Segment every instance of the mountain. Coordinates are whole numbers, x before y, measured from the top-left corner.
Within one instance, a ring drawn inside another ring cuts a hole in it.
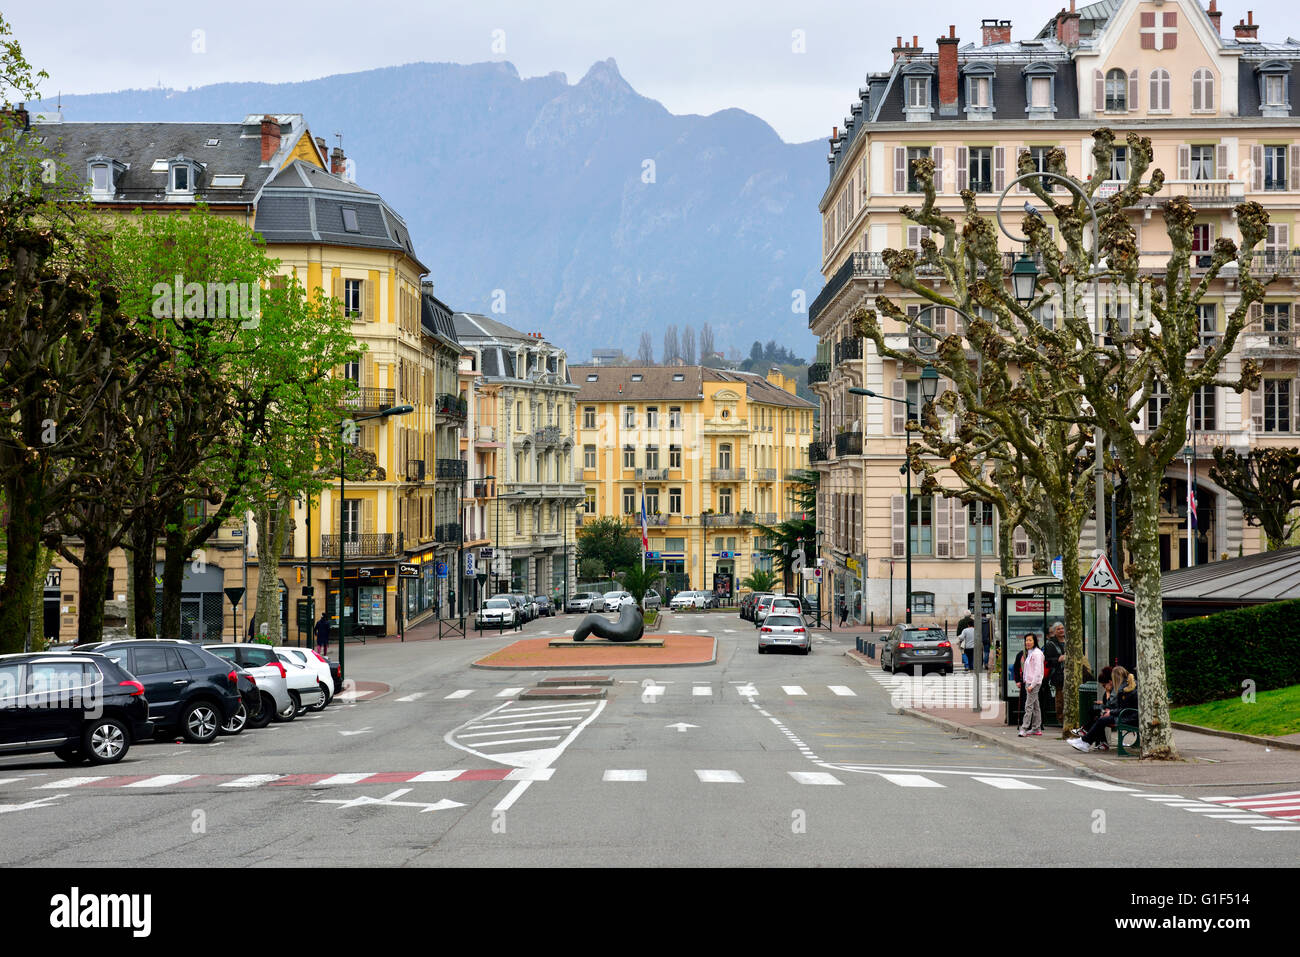
[[[333,144],[339,130],[359,183],[382,194],[407,221],[439,297],[458,310],[492,313],[494,300],[506,309],[494,316],[523,331],[541,331],[581,360],[594,348],[613,347],[634,355],[642,329],[651,331],[658,352],[664,326],[713,326],[718,349],[745,354],[754,340],[773,340],[803,356],[814,352],[806,314],[791,312],[792,293],[801,288],[810,303],[820,289],[818,200],[825,187],[825,164],[820,143],[786,144],[762,119],[733,108],[709,116],[673,114],[629,86],[612,59],[595,63],[581,80],[571,85],[563,73],[523,79],[508,61],[472,64],[418,63],[295,83],[231,83],[179,91],[159,89],[62,96],[63,116],[70,121],[232,121],[251,113],[303,113],[313,133]]]

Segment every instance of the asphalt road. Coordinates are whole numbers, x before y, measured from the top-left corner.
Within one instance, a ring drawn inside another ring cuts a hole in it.
[[[718,636],[718,663],[709,667],[617,670],[605,702],[525,702],[514,696],[547,675],[474,670],[469,663],[520,635],[347,648],[350,678],[387,683],[392,689],[204,747],[170,743],[139,744],[118,766],[68,766],[52,756],[0,758],[0,862],[7,866],[630,866],[946,866],[1293,866],[1300,848],[1300,832],[1259,830],[1280,823],[1201,800],[1091,781],[990,745],[977,744],[896,712],[877,676],[844,657],[845,642],[820,640],[811,655],[758,655],[752,626],[730,613],[670,617],[664,628]],[[572,629],[578,616],[563,616],[527,625],[525,638]]]

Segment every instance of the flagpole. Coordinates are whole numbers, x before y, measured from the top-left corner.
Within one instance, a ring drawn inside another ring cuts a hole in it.
[[[641,509],[642,541],[641,570],[644,576],[646,563],[646,552],[648,548],[647,520],[645,502],[645,483],[642,481],[641,486],[642,496]]]

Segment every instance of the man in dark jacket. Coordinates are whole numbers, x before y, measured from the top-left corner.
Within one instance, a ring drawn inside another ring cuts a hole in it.
[[[1049,678],[1043,683],[1041,700],[1045,709],[1050,708],[1054,711],[1058,722],[1063,721],[1064,687],[1063,673],[1065,654],[1065,630],[1063,622],[1057,621],[1051,625],[1044,646],[1044,651]],[[1050,696],[1049,687],[1055,691],[1055,703]]]
[[[314,630],[316,641],[316,650],[322,657],[326,656],[331,627],[327,613],[323,612],[316,624]]]

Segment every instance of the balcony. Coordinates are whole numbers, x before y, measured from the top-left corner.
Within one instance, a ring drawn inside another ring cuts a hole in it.
[[[467,414],[467,400],[450,394],[438,394],[436,401],[436,415],[464,419]]]
[[[748,420],[744,418],[724,418],[718,417],[704,421],[702,431],[706,434],[743,434],[749,432]]]
[[[559,426],[547,426],[535,431],[533,437],[534,444],[539,447],[544,446],[552,446],[560,444],[564,438],[563,432]]]
[[[778,519],[777,513],[766,512],[760,513],[754,512],[751,517],[753,523],[769,526],[774,525]]]
[[[861,455],[863,434],[859,432],[843,432],[835,435],[835,447],[837,456],[856,455]]]
[[[1252,356],[1268,356],[1280,353],[1291,353],[1300,352],[1300,331],[1283,329],[1274,331],[1248,331],[1242,334],[1239,340],[1243,354]]]
[[[491,489],[490,483],[486,482],[476,482],[473,486],[473,497],[477,499],[489,498]]]
[[[1176,196],[1187,196],[1195,208],[1231,208],[1245,200],[1245,182],[1236,180],[1203,179],[1199,180],[1166,180],[1163,189],[1152,197],[1144,197],[1131,207],[1156,206]],[[1107,199],[1114,196],[1126,185],[1126,181],[1108,180],[1102,183],[1096,194],[1097,200]]]
[[[476,430],[475,439],[476,444],[496,444],[497,442],[495,426],[486,425],[479,425]]]
[[[440,543],[450,543],[459,544],[462,539],[462,526],[458,523],[445,523],[435,526],[434,533],[434,540]]]
[[[436,462],[436,470],[435,475],[438,480],[463,480],[467,474],[467,463],[458,459],[438,458]]]
[[[395,390],[386,388],[357,387],[344,396],[340,406],[345,410],[355,412],[378,412],[391,407],[395,404]]]
[[[809,445],[809,458],[810,464],[816,464],[820,462],[824,462],[828,460],[828,443],[823,441],[812,441]]]
[[[391,558],[403,549],[403,533],[355,533],[344,536],[343,553],[347,558]],[[331,534],[322,534],[320,540],[321,558],[339,558],[340,536]]]
[[[701,515],[702,524],[709,527],[735,526],[740,524],[739,517],[733,513],[713,513]]]
[[[822,362],[816,362],[809,366],[807,376],[809,386],[819,383],[828,381],[830,376],[830,363]]]
[[[835,343],[834,348],[834,361],[837,366],[844,361],[857,360],[861,359],[863,355],[863,341],[860,337],[854,336]]]
[[[753,470],[753,480],[761,482],[769,482],[776,481],[777,475],[777,470],[773,468],[762,468]]]
[[[717,482],[743,481],[746,477],[746,470],[743,468],[733,468],[727,469],[719,468],[709,469],[709,480]]]
[[[647,514],[646,520],[648,526],[657,527],[668,526],[670,515],[659,513],[654,514]]]
[[[422,460],[409,460],[406,467],[406,481],[412,483],[423,483],[425,479],[425,467],[426,463]]]
[[[645,481],[654,482],[668,481],[668,469],[648,469],[637,470],[638,476]]]

